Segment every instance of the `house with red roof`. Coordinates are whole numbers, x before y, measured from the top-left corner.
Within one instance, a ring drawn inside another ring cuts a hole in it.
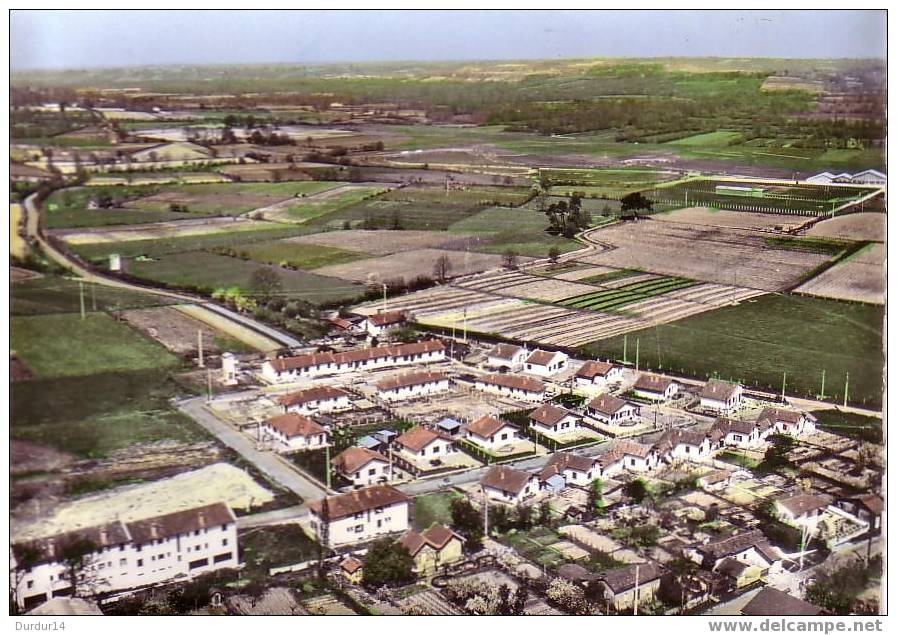
[[[568,357],[565,353],[545,351],[537,349],[530,354],[524,362],[523,368],[524,372],[542,377],[549,377],[559,373],[566,368],[568,361]]]
[[[483,416],[463,426],[462,430],[463,438],[491,452],[503,446],[515,443],[520,437],[520,433],[517,427],[507,422],[492,416]]]
[[[307,416],[292,413],[288,413],[264,421],[261,425],[261,432],[264,437],[275,444],[277,451],[283,452],[322,449],[328,445],[328,431],[322,426]]]
[[[435,524],[422,533],[410,530],[400,538],[399,544],[408,551],[414,561],[413,571],[418,574],[427,574],[434,573],[440,569],[463,559],[463,537],[445,525]]]

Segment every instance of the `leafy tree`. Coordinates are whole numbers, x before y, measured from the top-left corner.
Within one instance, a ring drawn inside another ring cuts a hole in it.
[[[639,192],[635,192],[626,195],[621,198],[621,212],[625,213],[631,211],[635,212],[642,210],[651,211],[653,203],[642,194]]]
[[[388,538],[384,538],[376,541],[371,545],[365,557],[365,565],[363,571],[363,584],[368,587],[394,586],[408,583],[414,580],[413,565],[413,559],[406,549],[396,541]]]
[[[624,493],[631,498],[638,504],[642,503],[647,498],[650,493],[646,484],[643,479],[636,479],[626,484],[623,489]]]
[[[81,537],[75,537],[68,541],[60,548],[60,558],[65,570],[64,576],[71,586],[73,596],[78,596],[84,586],[88,587],[88,593],[99,580],[89,577],[89,568],[91,557],[97,550],[97,545],[87,538]]]
[[[513,528],[513,526],[508,508],[503,506],[489,506],[489,519],[490,529],[494,528],[498,533],[504,533]]]
[[[452,525],[455,530],[465,538],[465,548],[472,552],[478,551],[482,548],[483,528],[483,519],[480,513],[467,499],[459,498],[452,501],[451,506]]]
[[[548,256],[549,262],[553,265],[557,265],[560,255],[560,251],[557,246],[553,246],[549,249]]]
[[[793,463],[788,459],[787,455],[795,447],[795,442],[792,437],[785,435],[774,435],[769,439],[771,444],[765,453],[764,458],[759,466],[761,470],[771,472],[775,471],[788,467],[792,467]]]
[[[532,527],[533,521],[533,511],[531,506],[527,505],[518,505],[516,509],[516,524],[517,528],[523,531],[527,531]]]
[[[551,504],[549,500],[546,500],[541,503],[539,507],[538,524],[541,526],[550,526],[553,521]]]
[[[250,277],[249,284],[250,289],[264,299],[267,299],[283,291],[283,284],[279,274],[272,267],[262,267],[255,270]]]
[[[588,495],[588,511],[590,516],[593,516],[602,514],[604,510],[603,491],[603,482],[599,479],[595,479],[589,488]]]

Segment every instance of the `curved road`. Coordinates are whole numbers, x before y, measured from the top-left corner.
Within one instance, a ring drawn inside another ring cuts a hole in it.
[[[24,200],[25,228],[26,236],[35,241],[48,256],[57,263],[73,271],[85,281],[112,287],[169,298],[200,306],[223,317],[228,320],[262,335],[278,345],[284,347],[295,348],[303,345],[300,341],[278,330],[231,310],[209,302],[202,298],[179,292],[131,283],[113,277],[100,274],[85,267],[70,255],[56,248],[43,235],[40,225],[40,206],[36,204],[36,194],[32,194]]]

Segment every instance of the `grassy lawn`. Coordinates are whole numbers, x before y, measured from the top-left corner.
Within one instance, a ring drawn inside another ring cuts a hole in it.
[[[695,146],[699,147],[728,146],[732,143],[740,141],[743,137],[740,133],[728,131],[718,131],[707,133],[699,134],[667,142],[670,145]]]
[[[717,459],[743,468],[754,469],[759,466],[760,462],[735,451],[726,451],[718,454]]]
[[[637,343],[641,341],[640,362],[644,368],[665,369],[698,377],[718,376],[724,379],[738,380],[762,390],[781,391],[783,372],[787,372],[786,393],[815,397],[820,389],[822,371],[826,370],[826,396],[835,401],[843,401],[845,374],[849,372],[849,399],[852,403],[877,408],[881,406],[883,353],[882,348],[883,307],[792,295],[767,295],[730,307],[726,307],[671,323],[627,334],[630,359]],[[588,355],[622,359],[624,337],[620,336],[596,342],[584,347]]]
[[[248,291],[252,273],[264,265],[214,253],[197,251],[166,255],[152,261],[135,262],[129,263],[129,273],[140,278],[157,281],[180,287],[190,287],[209,291],[219,288],[237,287]],[[316,302],[355,298],[364,291],[361,285],[302,271],[296,271],[277,268],[286,295]]]
[[[269,580],[268,571],[271,567],[284,566],[304,562],[318,558],[319,550],[318,544],[306,535],[297,524],[288,524],[279,526],[253,528],[239,532],[239,540],[242,558],[246,565],[242,573],[254,581],[265,582]]]
[[[286,210],[287,217],[292,221],[304,222],[328,215],[350,206],[357,204],[383,191],[383,188],[375,187],[365,187],[363,188],[353,188],[325,198],[304,200],[299,199],[295,205],[290,205]]]
[[[413,520],[414,530],[421,531],[425,530],[435,523],[451,526],[452,522],[451,511],[452,501],[462,497],[458,492],[450,491],[446,492],[440,492],[419,496],[414,499]]]
[[[78,313],[80,309],[80,289],[77,281],[53,276],[46,276],[13,285],[10,300],[11,314],[15,316],[36,315],[64,313]],[[94,304],[101,311],[152,307],[178,303],[161,297],[98,285],[84,285],[86,307],[92,311]]]
[[[817,427],[825,431],[859,440],[881,444],[883,440],[883,424],[882,419],[838,410],[817,410],[810,413],[817,418]]]
[[[577,280],[578,283],[599,284],[637,275],[643,273],[642,271],[633,269],[623,269],[601,274],[591,276]]]
[[[284,240],[263,242],[250,245],[239,252],[258,262],[281,265],[285,264],[302,269],[314,269],[330,265],[341,264],[369,257],[368,254],[325,246],[292,243]]]
[[[136,333],[129,327],[104,313],[90,312],[82,322],[78,314],[37,315],[26,317],[13,317],[11,321],[12,347],[29,368],[40,378],[88,375],[97,373],[173,367],[180,361],[160,345]]]
[[[448,227],[449,231],[461,233],[475,233],[491,240],[489,244],[476,248],[480,252],[501,254],[510,249],[522,256],[545,257],[554,245],[563,253],[580,248],[581,244],[573,240],[551,235],[545,232],[548,225],[545,215],[534,210],[523,208],[492,207],[481,211],[471,216],[453,223]]]
[[[329,227],[341,227],[347,222],[354,227],[366,225],[373,229],[387,229],[396,228],[410,230],[445,230],[454,223],[475,213],[481,208],[464,203],[446,202],[419,202],[404,200],[387,200],[379,198],[369,199],[318,218],[312,221],[313,225]]]

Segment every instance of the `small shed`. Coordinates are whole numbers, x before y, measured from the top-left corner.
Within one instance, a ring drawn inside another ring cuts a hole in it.
[[[462,423],[450,417],[446,417],[439,421],[436,425],[439,430],[451,436],[457,436],[462,426]]]

